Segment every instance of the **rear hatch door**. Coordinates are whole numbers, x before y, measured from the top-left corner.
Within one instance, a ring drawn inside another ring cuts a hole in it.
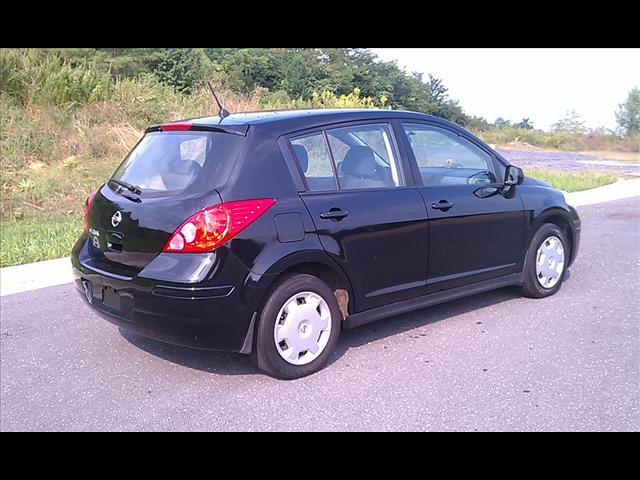
[[[89,231],[89,251],[92,263],[104,271],[127,276],[136,275],[160,253],[171,235],[188,217],[205,208],[222,202],[217,187],[223,184],[244,140],[243,136],[231,133],[204,131],[157,131],[147,133],[120,165],[112,177],[96,194],[91,204],[88,217]]]

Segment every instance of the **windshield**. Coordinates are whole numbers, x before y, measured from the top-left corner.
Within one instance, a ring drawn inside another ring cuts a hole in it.
[[[231,149],[234,154],[242,137],[221,132],[181,131],[179,132],[149,132],[133,149],[118,168],[112,178],[135,187],[143,193],[182,191],[193,185],[202,183],[202,178],[210,175],[203,175],[203,171],[217,172],[222,158],[229,158]]]

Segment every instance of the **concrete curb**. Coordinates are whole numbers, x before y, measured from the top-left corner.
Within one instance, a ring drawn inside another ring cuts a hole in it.
[[[593,189],[569,193],[565,193],[565,198],[570,205],[577,207],[618,200],[629,198],[640,195],[640,179],[621,179],[614,183]]]
[[[69,257],[16,266],[0,268],[0,296],[4,296],[42,288],[64,284],[74,281]],[[640,196],[640,179],[632,179],[628,180],[622,179],[612,184],[597,188],[579,192],[565,193],[565,197],[568,203],[576,207]]]
[[[44,261],[21,265],[2,268],[0,270],[0,296],[4,296],[37,289],[69,283],[73,280],[70,257]]]

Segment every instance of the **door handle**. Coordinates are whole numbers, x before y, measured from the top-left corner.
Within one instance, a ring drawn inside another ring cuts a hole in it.
[[[444,200],[441,200],[437,203],[433,203],[432,206],[433,209],[441,210],[445,211],[453,207],[453,203],[452,203],[447,200],[443,199]]]
[[[345,210],[335,207],[337,208],[332,208],[328,211],[327,211],[320,213],[320,218],[325,219],[331,219],[337,221],[342,219],[347,216],[348,216],[349,213]]]

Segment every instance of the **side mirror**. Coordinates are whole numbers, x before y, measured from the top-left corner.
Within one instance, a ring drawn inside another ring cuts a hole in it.
[[[522,169],[513,165],[509,165],[506,170],[505,174],[504,185],[507,186],[513,186],[522,184],[524,180],[524,174]]]

